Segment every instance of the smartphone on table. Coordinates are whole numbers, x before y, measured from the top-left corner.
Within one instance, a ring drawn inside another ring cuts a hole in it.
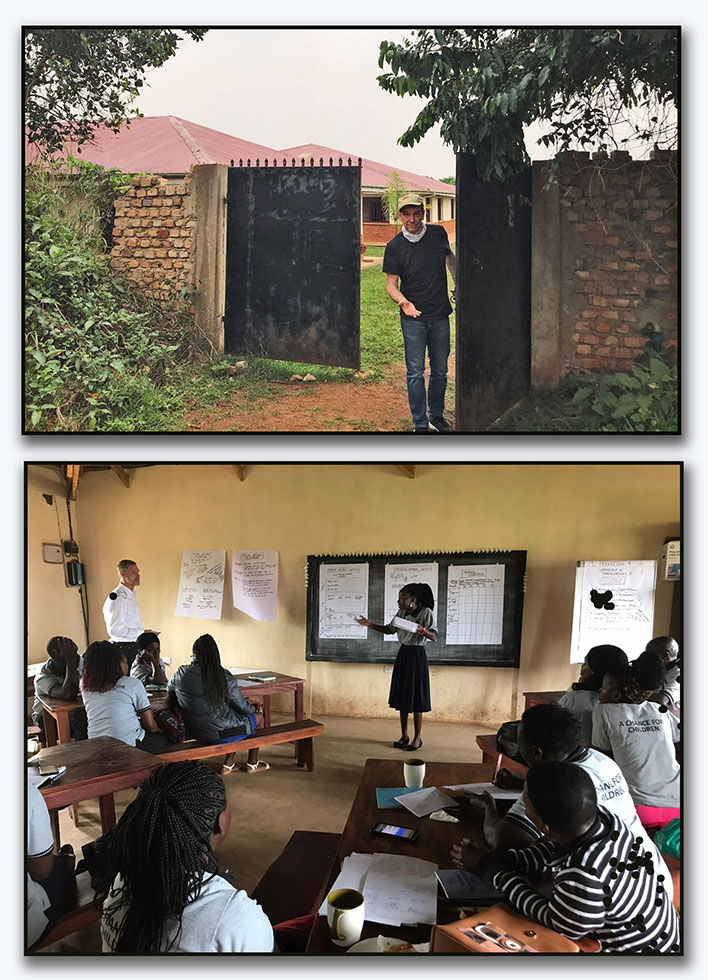
[[[373,826],[370,832],[375,835],[394,838],[398,838],[410,841],[416,840],[418,836],[418,831],[413,829],[401,827],[380,822]]]

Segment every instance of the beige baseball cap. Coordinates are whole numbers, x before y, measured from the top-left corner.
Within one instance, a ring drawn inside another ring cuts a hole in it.
[[[399,201],[399,211],[406,206],[418,206],[424,208],[425,206],[421,197],[415,194],[409,194],[402,197]]]

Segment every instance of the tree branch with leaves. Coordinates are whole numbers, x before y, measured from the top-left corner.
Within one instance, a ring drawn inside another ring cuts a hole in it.
[[[543,133],[538,142],[556,153],[571,149],[675,149],[677,145],[678,61],[679,33],[677,29],[645,28],[532,29],[446,28],[416,30],[400,44],[383,40],[380,46],[379,67],[390,66],[390,71],[377,77],[380,86],[389,93],[423,97],[428,102],[398,141],[403,146],[414,146],[433,126],[440,125],[442,137],[455,151],[473,153],[481,180],[507,180],[530,163],[524,140],[524,129],[533,123],[542,123]]]

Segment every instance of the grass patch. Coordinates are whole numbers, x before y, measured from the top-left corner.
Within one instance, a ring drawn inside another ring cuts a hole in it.
[[[367,247],[364,258],[379,257],[383,257],[385,250],[385,245],[371,245]]]

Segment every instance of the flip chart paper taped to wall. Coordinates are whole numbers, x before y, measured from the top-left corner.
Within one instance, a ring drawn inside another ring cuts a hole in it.
[[[245,613],[254,619],[264,622],[271,622],[276,620],[278,581],[278,552],[273,550],[261,551],[234,551],[232,553],[232,591],[234,607]]]
[[[625,651],[630,660],[635,659],[645,648],[646,644],[653,634],[654,609],[657,563],[652,560],[632,560],[628,561],[579,561],[576,570],[574,610],[570,657],[570,663],[582,663],[589,649],[596,645],[609,644],[618,646]]]
[[[175,615],[179,616],[210,619],[216,620],[221,618],[224,584],[225,550],[206,550],[202,551],[183,551],[180,580]]]

